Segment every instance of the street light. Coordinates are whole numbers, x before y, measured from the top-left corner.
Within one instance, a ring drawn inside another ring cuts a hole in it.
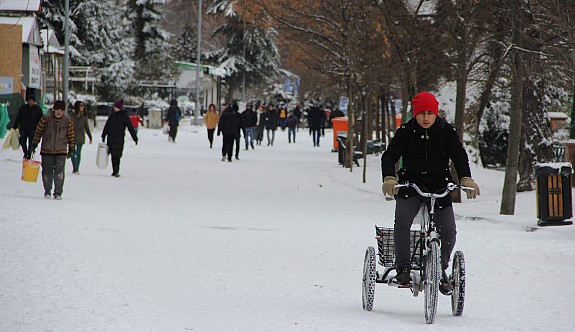
[[[199,104],[200,92],[200,74],[201,52],[201,38],[202,16],[202,0],[199,0],[198,17],[198,28],[197,41],[196,64],[196,97],[194,113],[194,125],[198,125],[200,102]]]

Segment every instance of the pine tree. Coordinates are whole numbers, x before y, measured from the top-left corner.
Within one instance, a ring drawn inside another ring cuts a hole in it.
[[[277,32],[271,28],[263,29],[244,20],[235,13],[233,7],[233,2],[225,0],[216,0],[209,9],[208,12],[213,15],[224,15],[227,22],[220,27],[214,32],[214,36],[220,35],[225,38],[224,46],[210,54],[210,60],[216,62],[230,74],[225,80],[228,87],[228,102],[232,99],[235,92],[242,87],[244,80],[247,88],[262,83],[268,82],[279,73],[280,57],[276,44]]]
[[[133,73],[133,62],[130,58],[133,48],[133,40],[125,35],[124,29],[121,23],[121,13],[115,4],[115,0],[70,0],[70,61],[72,66],[90,66],[95,68],[98,81],[96,86],[99,96],[106,100],[112,100],[121,96],[130,83]],[[44,26],[49,26],[54,28],[58,37],[62,44],[64,40],[64,0],[43,1],[42,21]]]
[[[197,40],[197,34],[188,24],[183,30],[176,40],[172,48],[172,54],[173,58],[177,61],[192,62],[196,62]]]
[[[131,29],[135,43],[134,55],[133,58],[136,63],[135,73],[135,77],[140,80],[164,80],[173,76],[175,68],[174,64],[169,53],[169,40],[170,36],[168,32],[159,26],[162,18],[162,12],[159,7],[167,1],[163,0],[129,0],[127,4],[128,17],[131,21]]]

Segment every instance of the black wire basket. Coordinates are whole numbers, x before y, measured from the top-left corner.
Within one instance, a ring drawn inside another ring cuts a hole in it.
[[[394,237],[394,228],[380,227],[376,226],[376,237],[378,248],[379,264],[385,267],[394,267],[395,258]],[[411,261],[412,269],[420,269],[422,253],[421,246],[425,235],[419,230],[410,230],[410,237]]]

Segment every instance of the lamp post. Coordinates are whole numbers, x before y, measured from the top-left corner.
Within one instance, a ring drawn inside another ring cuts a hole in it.
[[[65,112],[68,113],[68,91],[69,59],[69,11],[70,13],[69,6],[69,0],[65,0],[65,27],[64,31],[65,39],[65,49],[64,60],[63,91],[63,99],[65,103]]]
[[[199,0],[198,17],[198,28],[197,41],[196,64],[196,97],[194,113],[194,125],[198,124],[199,113],[200,101],[199,103],[200,93],[200,74],[201,52],[201,38],[202,16],[202,0]]]

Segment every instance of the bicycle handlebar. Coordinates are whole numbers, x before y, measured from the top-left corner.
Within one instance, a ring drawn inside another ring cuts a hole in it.
[[[410,182],[403,182],[395,186],[395,188],[409,187],[414,188],[419,195],[427,198],[431,197],[440,198],[446,197],[450,192],[456,189],[475,190],[475,188],[463,186],[459,184],[448,183],[446,188],[444,192],[440,193],[433,193],[423,192],[416,183]]]

